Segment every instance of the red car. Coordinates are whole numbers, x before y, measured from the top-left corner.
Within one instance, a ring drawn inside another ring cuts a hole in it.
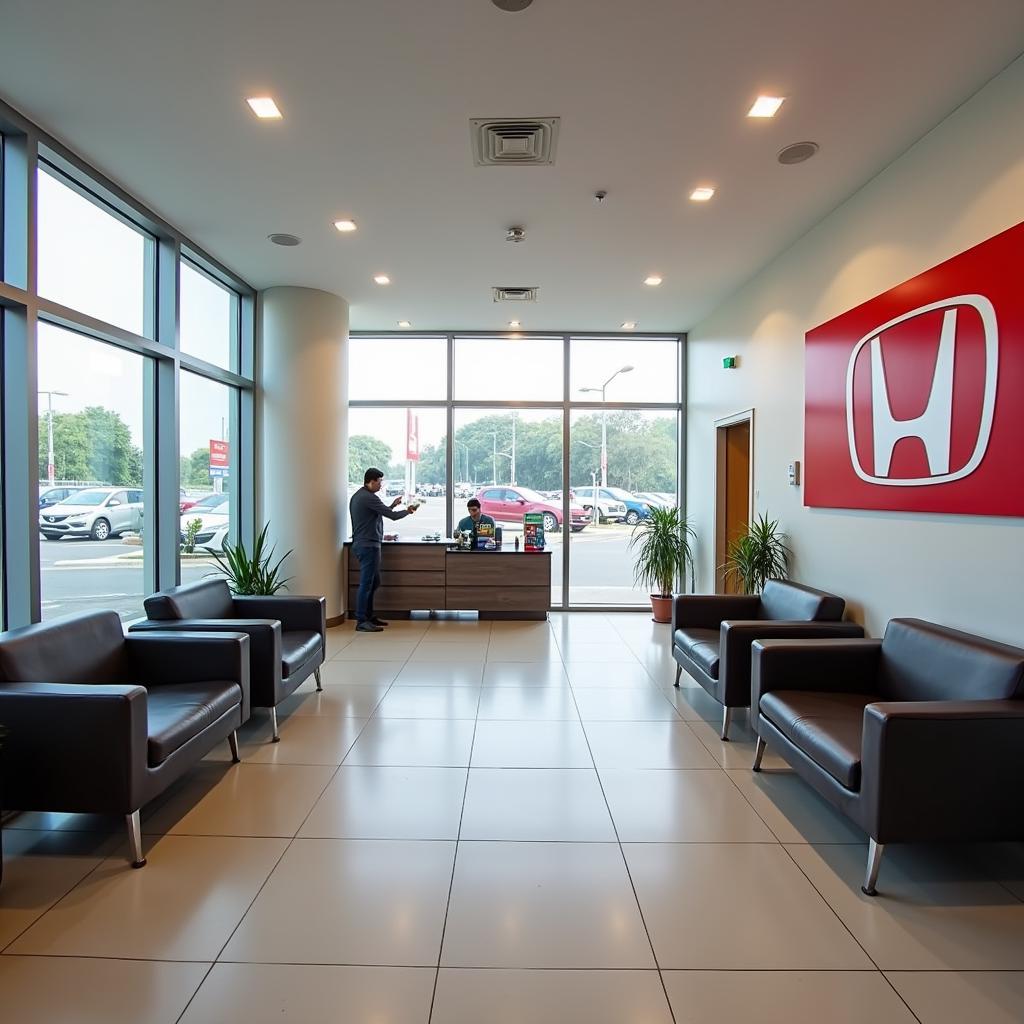
[[[544,513],[544,530],[552,534],[562,527],[562,507],[534,490],[520,486],[507,486],[497,485],[483,488],[476,495],[481,505],[481,512],[490,516],[497,522],[522,522],[524,513],[529,512]],[[572,502],[570,506],[571,532],[581,532],[591,521],[591,513]]]

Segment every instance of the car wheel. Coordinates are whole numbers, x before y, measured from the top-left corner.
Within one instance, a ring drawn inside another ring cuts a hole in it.
[[[90,535],[93,540],[104,541],[110,537],[110,524],[105,519],[99,518],[93,524]]]
[[[625,519],[626,523],[631,526],[635,526],[639,522],[640,516],[635,510],[630,510]]]
[[[578,533],[585,529],[585,526],[580,526],[578,527],[572,527],[571,530],[572,533]]]
[[[543,517],[543,527],[546,533],[555,533],[558,529],[558,522],[556,516],[552,513],[545,513]]]

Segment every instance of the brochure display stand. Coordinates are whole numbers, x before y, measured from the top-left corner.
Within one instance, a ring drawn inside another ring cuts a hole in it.
[[[545,549],[544,525],[544,513],[529,512],[524,514],[524,552],[539,552]]]

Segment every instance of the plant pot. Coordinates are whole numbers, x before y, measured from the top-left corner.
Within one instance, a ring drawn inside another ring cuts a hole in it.
[[[657,623],[669,623],[672,621],[673,599],[671,595],[666,596],[651,594],[650,596],[653,613],[653,620]]]

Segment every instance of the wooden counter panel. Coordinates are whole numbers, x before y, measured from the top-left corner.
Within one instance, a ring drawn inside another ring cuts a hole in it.
[[[445,608],[445,587],[396,586],[398,587],[381,586],[374,596],[374,611],[396,610],[432,610]],[[349,586],[348,608],[353,614],[357,606],[357,587]]]
[[[449,553],[446,560],[447,588],[476,587],[491,587],[499,589],[525,587],[549,587],[551,559],[543,555],[531,555],[507,556],[480,552],[476,553]]]
[[[546,586],[510,586],[506,588],[490,586],[449,586],[446,589],[443,607],[449,610],[507,611],[547,611],[550,603],[550,589]]]
[[[446,550],[444,546],[388,544],[383,544],[382,549],[382,570],[397,571],[417,571],[421,570],[444,571]],[[350,569],[358,570],[359,562],[351,546],[349,549]]]
[[[408,570],[390,571],[382,568],[381,575],[383,587],[416,586],[436,587],[443,588],[446,582],[446,573],[442,570],[426,570],[422,571]],[[357,586],[360,581],[360,574],[358,570],[349,570],[349,586]]]

